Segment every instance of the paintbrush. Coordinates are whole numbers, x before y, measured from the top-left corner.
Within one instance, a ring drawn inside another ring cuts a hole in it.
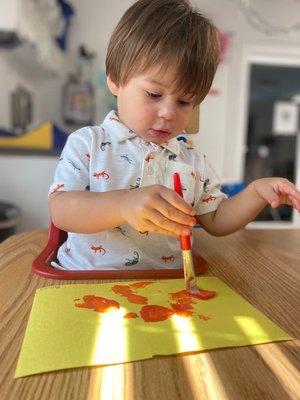
[[[199,294],[201,290],[197,285],[196,280],[194,269],[193,257],[191,247],[191,240],[190,235],[179,235],[182,253],[184,274],[185,284],[186,289],[189,293],[194,294]],[[183,197],[182,187],[179,173],[173,173],[173,181],[174,189],[176,193]]]

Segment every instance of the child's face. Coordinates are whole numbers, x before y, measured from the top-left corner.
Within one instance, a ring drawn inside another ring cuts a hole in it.
[[[181,98],[174,90],[174,72],[170,70],[166,71],[163,75],[157,70],[153,69],[148,72],[136,75],[130,79],[125,85],[119,86],[115,85],[108,76],[108,85],[112,93],[117,96],[118,110],[118,114],[121,122],[134,131],[140,137],[145,140],[160,144],[176,136],[182,132],[188,124],[194,105],[192,95],[187,95]]]

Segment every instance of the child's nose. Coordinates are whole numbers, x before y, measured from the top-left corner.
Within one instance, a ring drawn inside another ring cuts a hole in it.
[[[158,114],[160,118],[163,118],[167,120],[174,120],[176,115],[175,105],[174,107],[174,105],[170,103],[167,103],[163,105],[162,106],[159,110],[159,112]]]

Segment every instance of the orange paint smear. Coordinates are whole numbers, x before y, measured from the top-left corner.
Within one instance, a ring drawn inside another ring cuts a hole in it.
[[[111,288],[113,292],[126,298],[130,302],[136,304],[144,304],[140,311],[141,316],[145,322],[154,322],[163,321],[171,317],[175,314],[185,317],[189,317],[193,315],[195,300],[207,300],[216,296],[216,291],[208,291],[201,289],[200,294],[194,294],[184,290],[169,294],[172,300],[170,301],[171,308],[157,305],[147,305],[148,301],[148,297],[141,296],[136,294],[136,289],[145,287],[154,282],[148,281],[143,282],[137,282],[127,285],[115,285]],[[120,305],[117,301],[93,295],[85,295],[80,302],[75,303],[75,307],[92,309],[98,312],[108,312],[114,309],[119,309]],[[139,318],[138,314],[134,312],[129,312],[123,317],[128,319]],[[201,314],[197,316],[204,321],[211,319],[211,317]],[[73,301],[78,301],[81,299],[77,299]]]
[[[202,289],[201,289],[199,293],[196,294],[192,293],[191,292],[190,296],[201,300],[208,300],[216,296],[217,293],[214,291],[210,291]]]
[[[202,289],[201,289],[199,293],[191,293],[185,290],[180,291],[173,293],[169,293],[170,297],[178,303],[183,304],[190,304],[195,303],[191,300],[196,299],[203,300],[207,300],[216,296],[217,293],[214,291],[209,291]]]
[[[177,292],[173,293],[169,293],[170,296],[175,303],[171,304],[172,308],[180,312],[192,310],[193,309],[193,305],[195,302],[188,292],[185,290],[184,290]]]
[[[179,304],[171,304],[171,305],[173,309],[176,313],[176,314],[181,316],[188,317],[194,314],[192,313],[193,307],[188,305],[187,306]]]
[[[198,294],[189,293],[188,291],[184,290],[179,291],[174,293],[168,293],[174,303],[170,303],[173,309],[178,315],[188,317],[193,315],[193,304],[195,304],[195,299],[200,300],[208,300],[216,295],[216,291],[208,291],[201,289],[200,293]]]
[[[175,311],[162,306],[156,305],[146,305],[148,306],[143,306],[140,311],[140,314],[142,318],[143,318],[145,322],[156,322],[165,320],[175,314]]]
[[[153,284],[153,282],[149,281],[145,281],[141,282],[138,282],[132,283],[128,286],[135,288],[135,289],[142,288],[143,288],[151,284]]]
[[[128,313],[123,317],[126,318],[131,319],[135,318],[139,318],[138,314],[134,312],[130,312]]]
[[[114,309],[119,309],[120,307],[119,303],[117,301],[93,295],[84,295],[81,303],[75,303],[75,306],[81,308],[85,308],[92,309],[95,311],[103,313],[111,311]]]
[[[192,304],[193,302],[192,296],[186,290],[182,290],[174,293],[169,293],[169,296],[174,300],[179,303]]]
[[[148,298],[143,296],[138,295],[137,296],[129,285],[115,285],[112,287],[112,291],[117,294],[119,294],[124,297],[127,298],[128,301],[134,304],[147,304],[148,302]]]

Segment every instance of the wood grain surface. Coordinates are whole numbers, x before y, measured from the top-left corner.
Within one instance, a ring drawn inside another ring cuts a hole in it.
[[[13,376],[36,289],[47,285],[77,283],[73,281],[54,281],[31,274],[31,262],[45,245],[47,231],[37,230],[15,235],[0,245],[0,400],[49,400],[180,400],[261,400],[268,399],[293,400],[300,399],[299,350],[299,340],[272,343],[261,345],[213,350],[190,355],[159,357],[142,361],[104,367],[80,368],[43,374],[14,380]],[[299,320],[300,230],[285,230],[267,231],[244,230],[227,237],[215,238],[202,231],[195,234],[195,244],[209,264],[208,274],[219,277],[256,307],[293,336],[299,339]],[[96,284],[101,281],[89,281]]]

